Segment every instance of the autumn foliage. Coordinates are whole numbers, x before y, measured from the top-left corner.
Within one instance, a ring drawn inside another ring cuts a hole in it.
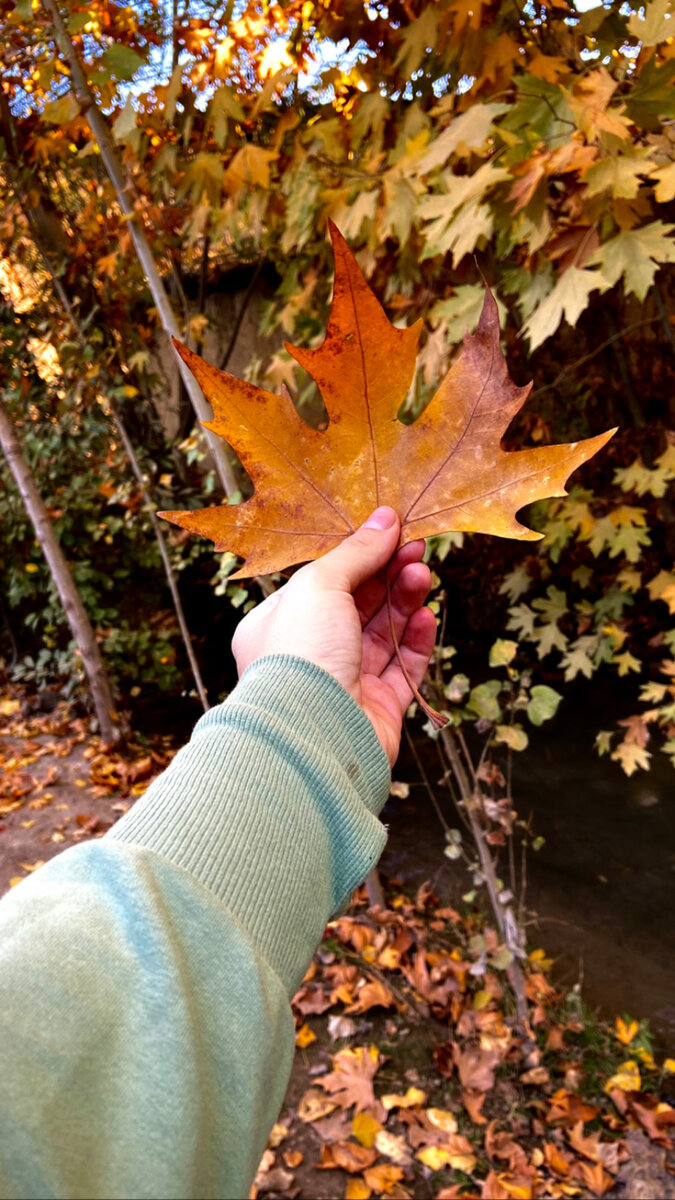
[[[58,10],[85,74],[91,102],[81,104],[54,25],[54,6],[9,0],[2,6],[2,202],[0,281],[7,304],[3,384],[6,404],[31,448],[46,427],[81,430],[81,480],[96,466],[100,513],[95,532],[123,564],[112,576],[88,555],[80,532],[92,519],[86,506],[62,505],[68,486],[36,451],[35,467],[61,530],[79,546],[77,563],[113,674],[128,687],[129,661],[143,661],[142,686],[177,687],[184,667],[171,609],[159,597],[164,587],[143,497],[127,475],[112,427],[107,450],[100,445],[100,397],[113,397],[138,446],[158,509],[186,511],[222,499],[217,481],[199,469],[203,449],[183,387],[176,388],[177,420],[166,438],[167,367],[131,229],[89,123],[93,105],[103,114],[121,164],[135,220],[142,224],[190,352],[222,367],[233,346],[222,348],[218,310],[230,269],[246,269],[237,319],[256,313],[268,342],[263,356],[249,363],[250,382],[277,396],[285,385],[311,423],[320,424],[320,402],[301,360],[318,362],[332,284],[327,222],[337,223],[396,330],[424,321],[419,353],[402,414],[411,447],[441,380],[456,361],[464,335],[478,326],[485,293],[473,255],[490,281],[512,375],[520,383],[535,376],[535,388],[507,434],[503,452],[529,452],[619,425],[621,433],[569,496],[536,505],[526,522],[546,535],[538,548],[493,549],[487,573],[474,540],[454,564],[462,533],[434,545],[441,577],[469,602],[480,580],[481,600],[501,609],[502,631],[565,683],[607,670],[640,683],[645,704],[626,726],[601,731],[597,745],[629,772],[648,766],[654,744],[675,752],[672,685],[673,539],[667,490],[673,477],[672,328],[675,72],[672,6],[665,0],[577,11],[573,4],[423,2],[231,4],[212,12],[99,2],[83,7],[63,0]],[[2,554],[12,581],[9,604],[20,626],[36,611],[19,654],[35,677],[63,670],[68,657],[60,620],[34,601],[48,587],[48,574],[25,577],[18,538],[5,537]],[[226,554],[215,571],[206,552],[177,539],[170,551],[184,587],[246,605],[257,597],[233,578],[237,563]],[[130,579],[145,592],[154,624],[129,608]],[[231,464],[244,510],[251,513],[250,482]],[[289,431],[300,426],[289,401],[276,401],[287,413]],[[304,350],[294,356],[281,344],[288,338]]]

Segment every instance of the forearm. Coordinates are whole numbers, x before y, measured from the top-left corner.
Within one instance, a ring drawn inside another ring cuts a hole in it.
[[[0,1142],[2,1194],[21,1196],[243,1196],[283,1096],[292,1057],[293,1025],[288,1000],[305,970],[326,921],[378,858],[385,835],[376,815],[386,796],[389,767],[366,719],[335,681],[307,663],[280,659],[254,666],[226,704],[206,715],[172,765],[107,837],[62,855],[23,884],[0,905]]]

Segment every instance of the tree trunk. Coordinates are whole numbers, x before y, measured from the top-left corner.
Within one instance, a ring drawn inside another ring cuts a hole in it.
[[[51,19],[57,44],[69,68],[75,95],[99,148],[102,160],[122,211],[127,220],[126,224],[163,328],[170,338],[180,336],[178,325],[144,230],[141,219],[137,217],[128,179],[122,166],[107,120],[97,105],[81,63],[66,29],[56,0],[42,0]],[[207,429],[207,439],[223,489],[228,496],[238,488],[234,472],[228,460],[222,440]],[[193,408],[200,421],[209,421],[212,415],[208,404],[197,381],[183,362],[176,354],[177,363]]]
[[[49,566],[53,580],[56,586],[74,639],[81,655],[103,741],[109,744],[119,741],[120,732],[114,707],[110,685],[92,627],[77,590],[64,555],[13,428],[4,408],[0,404],[0,443],[23,500],[36,535]]]

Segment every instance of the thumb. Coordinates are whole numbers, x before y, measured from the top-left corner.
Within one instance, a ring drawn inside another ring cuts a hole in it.
[[[315,569],[325,571],[332,584],[351,592],[385,566],[395,552],[400,532],[400,521],[394,509],[388,506],[381,506],[376,509],[356,532],[346,539],[335,549],[316,562]]]

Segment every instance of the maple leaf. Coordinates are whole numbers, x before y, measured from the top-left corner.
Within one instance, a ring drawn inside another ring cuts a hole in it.
[[[675,262],[675,241],[671,236],[675,229],[674,225],[657,220],[639,229],[622,231],[597,249],[589,261],[590,266],[597,265],[601,268],[604,279],[612,286],[623,276],[626,291],[634,293],[640,301],[644,300],[660,264]]]
[[[343,1109],[355,1104],[357,1113],[367,1110],[379,1120],[384,1119],[385,1111],[382,1105],[375,1098],[372,1081],[381,1063],[380,1055],[376,1048],[359,1046],[354,1048],[341,1051],[332,1057],[334,1068],[332,1072],[317,1079],[318,1085],[331,1094],[335,1102]]]
[[[177,342],[177,348],[213,404],[214,418],[207,426],[232,444],[250,475],[256,492],[243,504],[160,514],[180,526],[212,538],[217,550],[231,550],[247,560],[231,579],[267,573],[326,554],[356,529],[377,505],[388,503],[401,518],[401,543],[449,531],[476,531],[535,541],[542,536],[519,523],[515,513],[527,503],[552,495],[564,495],[567,476],[605,444],[613,431],[580,442],[508,452],[501,449],[500,440],[529,392],[511,382],[500,348],[497,305],[488,290],[477,332],[465,337],[462,351],[426,409],[414,424],[405,427],[396,417],[413,377],[421,321],[404,330],[392,326],[363,277],[341,234],[332,226],[336,265],[333,305],[325,342],[317,349],[286,348],[317,382],[329,417],[329,427],[322,433],[303,422],[287,393],[280,397],[220,371]]]

